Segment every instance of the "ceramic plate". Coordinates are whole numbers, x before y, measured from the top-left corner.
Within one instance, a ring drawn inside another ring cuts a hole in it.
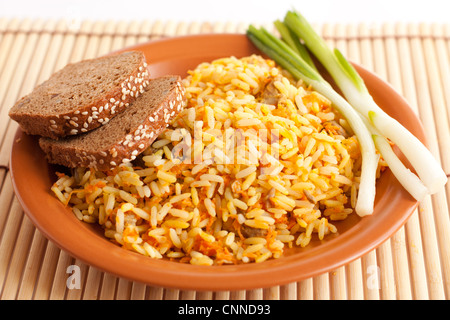
[[[315,240],[306,248],[291,249],[283,257],[258,264],[226,265],[222,266],[199,266],[149,258],[121,248],[108,241],[103,235],[100,228],[77,220],[71,211],[58,201],[49,189],[56,179],[55,172],[57,168],[47,163],[35,137],[25,135],[19,129],[13,144],[10,163],[11,173],[16,194],[25,212],[40,231],[51,241],[74,257],[89,265],[118,276],[151,285],[181,289],[200,290],[228,290],[251,289],[281,285],[315,276],[330,271],[360,257],[378,246],[396,232],[407,220],[418,204],[399,184],[389,170],[383,173],[377,184],[377,191],[374,214],[360,219],[355,213],[344,221],[336,223],[338,234],[323,241]],[[193,69],[200,63],[227,56],[242,57],[259,52],[244,35],[232,34],[212,34],[208,35],[185,36],[154,41],[122,50],[140,50],[145,53],[152,77],[170,74],[178,74],[184,77],[189,69]],[[356,65],[375,100],[384,110],[399,121],[424,142],[424,131],[419,120],[403,98],[389,85],[372,73]]]

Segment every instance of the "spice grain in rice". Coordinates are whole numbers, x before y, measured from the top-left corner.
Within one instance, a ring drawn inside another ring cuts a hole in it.
[[[352,213],[356,200],[360,175],[361,158],[357,139],[349,130],[344,119],[333,110],[329,101],[300,82],[296,82],[272,61],[257,55],[240,58],[229,57],[201,64],[183,80],[188,104],[168,128],[137,161],[121,165],[111,171],[103,172],[81,168],[76,169],[72,176],[61,174],[51,190],[64,203],[69,205],[80,220],[101,225],[107,238],[125,248],[153,258],[165,258],[197,265],[215,265],[259,262],[282,256],[286,248],[308,245],[313,237],[320,239],[338,231],[332,221],[345,219]],[[386,165],[380,160],[379,171]]]

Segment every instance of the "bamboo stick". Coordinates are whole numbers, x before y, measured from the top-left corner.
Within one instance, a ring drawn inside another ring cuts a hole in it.
[[[181,291],[180,292],[180,300],[196,300],[196,298],[197,292],[194,290],[183,290]],[[215,294],[216,300],[218,295],[216,295]],[[224,296],[223,299],[225,299]],[[219,295],[220,297],[220,294]]]
[[[53,284],[49,296],[49,300],[64,300],[66,295],[66,290],[74,290],[68,288],[67,281],[72,273],[68,273],[69,266],[74,265],[74,260],[69,254],[64,251],[61,251],[57,262],[55,271],[53,275]]]
[[[263,290],[261,289],[254,289],[252,290],[248,290],[246,295],[247,299],[252,300],[262,300],[263,294]]]
[[[299,282],[297,287],[298,297],[299,300],[312,300],[314,299],[313,288],[313,280],[314,279],[310,278]]]
[[[16,299],[21,279],[28,255],[27,254],[30,248],[33,236],[34,229],[35,229],[28,217],[24,215],[21,225],[16,236],[14,248],[10,263],[15,268],[10,268],[7,275],[2,294],[2,299],[9,300]],[[20,204],[16,205],[20,208]]]
[[[10,73],[8,68],[5,68],[8,59],[11,59],[10,53],[12,47],[15,42],[16,38],[14,32],[6,32],[6,30],[11,29],[17,29],[18,24],[20,23],[18,19],[5,20],[3,27],[5,28],[4,35],[2,32],[2,38],[0,44],[0,82],[7,84],[6,80],[1,79],[10,79]],[[0,111],[2,107],[3,98],[7,89],[6,87],[2,86],[0,89]]]
[[[328,273],[324,273],[313,278],[313,289],[314,299],[317,300],[329,300],[330,298],[330,290],[329,275]]]
[[[230,292],[230,296],[231,300],[245,300],[246,298],[246,291],[244,290],[235,290],[237,291],[232,291]]]
[[[273,299],[282,300],[297,300],[297,282],[293,282],[288,284],[280,286],[276,286],[272,288],[269,289],[269,292],[272,291]]]
[[[442,280],[442,274],[438,249],[438,241],[436,237],[436,229],[433,213],[432,199],[428,195],[419,206],[419,215],[421,227],[425,258],[425,264],[427,271],[427,277],[429,288],[429,298],[433,300],[437,299],[441,299],[445,298]],[[410,43],[412,62],[414,72],[415,86],[417,97],[418,112],[425,129],[429,143],[429,147],[433,154],[437,154],[437,140],[434,122],[431,115],[432,109],[430,95],[428,89],[428,81],[426,74],[422,43],[418,36],[410,37]],[[409,24],[408,27],[410,34],[418,35],[418,29],[416,24]]]
[[[148,297],[149,300],[163,300],[164,296],[164,289],[160,287],[155,287],[149,286],[148,288],[149,292]]]
[[[47,239],[44,237],[40,231],[36,229],[33,234],[33,237],[28,255],[27,261],[25,266],[22,278],[20,281],[20,286],[18,290],[17,297],[16,299],[21,300],[32,300],[34,292],[36,283],[38,278],[47,243]]]
[[[2,299],[13,299],[10,288],[11,286],[11,279],[17,276],[14,263],[19,263],[17,254],[14,256],[16,241],[22,225],[24,216],[21,207],[16,198],[14,198],[10,208],[7,222],[8,228],[3,232],[2,241],[0,244],[0,257],[2,262],[0,266],[0,273],[2,277],[0,279],[0,291]],[[11,278],[8,278],[10,274]]]
[[[116,296],[115,299],[118,300],[129,300],[131,295],[132,286],[132,282],[127,280],[123,278],[119,278],[118,281],[116,292]]]
[[[18,26],[20,31],[17,36],[8,58],[8,62],[5,68],[0,81],[0,91],[5,90],[5,92],[0,92],[0,161],[0,165],[7,166],[9,161],[9,150],[17,125],[12,123],[11,132],[8,133],[10,120],[8,114],[10,108],[18,100],[18,93],[20,89],[29,65],[31,61],[30,57],[33,53],[37,41],[39,37],[37,33],[33,32],[27,33],[30,31],[39,30],[42,26],[44,20],[33,21],[28,19]],[[5,141],[6,135],[9,138]]]
[[[421,300],[428,299],[428,288],[424,260],[421,230],[418,213],[416,209],[405,226],[407,246],[410,262],[410,267],[413,299],[417,299]],[[401,58],[399,61],[401,71],[403,86],[403,94],[414,112],[417,114],[418,110],[416,103],[417,99],[414,86],[414,76],[412,70],[410,48],[409,49],[408,35],[405,24],[396,24],[396,33],[399,37],[398,40],[398,53]]]
[[[153,28],[151,21],[147,20],[145,20],[141,22],[138,30],[139,35],[134,43],[135,44],[141,43],[145,43],[149,41],[150,40],[150,36],[152,33],[152,26]]]
[[[153,23],[150,36],[149,36],[148,40],[153,40],[158,39],[162,37],[164,33],[164,26],[162,22],[163,21],[158,20]]]
[[[101,284],[99,299],[102,300],[115,300],[116,289],[117,283],[117,277],[109,273],[104,272],[103,274],[102,285]]]
[[[179,22],[176,27],[176,30],[175,35],[178,36],[183,36],[188,34],[188,24],[185,22]]]
[[[277,300],[284,299],[284,295],[282,298],[281,292],[279,292],[283,290],[283,286],[271,286],[273,287],[266,288],[263,290],[264,300]],[[297,291],[297,283],[295,282],[296,283],[287,284],[290,286],[294,286],[295,288],[291,290],[295,290],[296,293]],[[297,299],[297,298],[298,297],[294,298]]]
[[[215,300],[230,300],[230,291],[216,291],[215,294]],[[194,297],[195,300],[195,290],[193,295]]]
[[[87,277],[83,287],[81,289],[83,293],[82,296],[81,300],[97,300],[99,297],[99,289],[101,284],[102,276],[103,272],[98,269],[94,267],[90,266],[89,266],[87,270]]]
[[[188,28],[188,33],[191,34],[196,34],[200,33],[200,27],[201,27],[199,22],[195,22],[195,21],[191,23],[190,24]]]
[[[138,37],[135,35],[138,34],[141,27],[138,21],[133,21],[125,24],[123,36],[124,36],[124,42],[123,47],[128,47],[138,43]]]
[[[10,49],[7,53],[1,75],[0,80],[0,111],[3,116],[4,110],[4,99],[7,95],[11,84],[11,79],[15,77],[15,71],[20,59],[20,54],[22,51],[28,36],[26,31],[30,30],[32,23],[33,23],[31,19],[27,19],[21,21],[14,19],[9,27],[11,31],[11,35],[15,30],[21,31],[23,32],[18,32],[11,37],[7,37],[9,38],[4,40],[11,40],[6,42],[8,45],[11,41]],[[5,126],[4,115],[0,120],[1,125],[0,128],[0,137],[2,137]]]
[[[115,28],[114,33],[112,40],[110,51],[115,51],[123,48],[126,47],[125,42],[127,30],[127,25],[125,21],[120,21],[116,24]]]
[[[58,258],[60,253],[60,249],[56,247],[56,245],[49,241],[47,241],[47,244],[39,275],[37,279],[36,286],[34,294],[33,299],[38,300],[48,300],[50,295],[51,289],[53,284],[54,276],[57,265]]]
[[[164,289],[164,300],[177,300],[179,299],[180,291],[179,289]]]
[[[89,20],[85,20],[81,22],[79,33],[76,35],[76,39],[71,56],[70,57],[69,62],[72,63],[80,61],[86,57],[87,57],[87,54],[85,54],[86,49],[87,51],[89,37],[88,34],[93,28],[93,22]]]
[[[106,27],[105,22],[101,21],[95,21],[92,26],[91,33],[88,38],[88,42],[86,47],[86,51],[84,53],[83,59],[90,59],[98,57],[101,54],[99,50],[101,50],[100,48],[100,44],[102,37],[102,33]]]
[[[9,212],[12,201],[14,198],[14,192],[12,184],[11,177],[9,172],[5,172],[5,177],[2,189],[0,195],[0,247],[2,243],[2,236],[6,231],[8,227],[8,222]],[[0,265],[5,263],[8,261],[0,260]],[[3,275],[0,271],[0,278]],[[1,266],[0,269],[1,272]]]
[[[330,283],[330,299],[333,300],[346,300],[348,299],[347,292],[348,288],[347,290],[346,270],[347,266],[343,266],[329,273]]]
[[[449,59],[450,53],[450,24],[445,24],[447,25],[437,26],[438,25],[433,26],[433,33],[437,35],[436,44],[436,48],[438,60],[441,67],[441,81],[444,88],[444,93],[446,102],[447,110],[447,116],[450,120],[450,63]],[[448,171],[445,173],[449,173]]]
[[[165,24],[163,30],[163,35],[165,36],[172,37],[176,35],[177,28],[177,24],[173,21],[172,20],[168,20]]]
[[[114,34],[116,28],[116,24],[112,21],[106,21],[104,26],[102,30],[103,33],[99,40],[98,48],[97,49],[96,56],[101,56],[105,55],[111,51],[112,44],[113,40],[113,32]]]
[[[196,292],[196,300],[211,300],[213,297],[213,291],[200,291]]]

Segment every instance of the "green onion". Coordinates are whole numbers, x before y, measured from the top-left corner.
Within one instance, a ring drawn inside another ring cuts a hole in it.
[[[400,183],[417,201],[421,201],[428,193],[428,190],[419,178],[405,166],[395,153],[387,139],[378,132],[366,118],[362,117],[372,134],[376,149],[382,154],[384,159],[391,171]]]
[[[360,145],[362,157],[362,165],[360,182],[357,201],[355,209],[356,213],[360,216],[369,215],[373,213],[375,193],[376,192],[375,183],[379,157],[376,151],[372,135],[360,116],[345,99],[334,90],[329,83],[325,81],[321,75],[293,49],[280,39],[276,37],[263,28],[258,29],[250,25],[247,31],[247,35],[252,42],[263,52],[288,71],[297,79],[301,79],[315,90],[330,100],[335,108],[340,112],[347,121],[358,139]]]
[[[404,187],[417,201],[421,201],[428,193],[428,191],[426,187],[418,177],[407,168],[404,165],[397,156],[392,149],[387,139],[379,135],[374,135],[373,137],[376,147],[380,152],[383,156],[383,158],[386,162],[396,178]]]
[[[368,91],[363,80],[354,68],[338,50],[331,50],[320,36],[314,30],[307,20],[297,12],[288,11],[284,19],[284,24],[290,31],[298,36],[328,71],[350,104],[380,132],[386,138],[392,141],[402,152],[415,170],[430,194],[434,194],[442,188],[447,181],[447,177],[437,160],[427,148],[409,131],[398,122],[387,114],[377,105]],[[422,185],[417,181],[411,187],[410,180],[401,184],[417,196],[421,194]],[[384,158],[390,158],[392,155],[388,149],[382,146],[379,150]],[[390,168],[398,178],[402,175],[403,170],[394,165]],[[400,172],[394,172],[397,168]]]
[[[284,40],[306,63],[317,71],[317,70],[305,46],[300,42],[298,37],[282,22],[279,20],[275,20],[274,24],[281,36],[282,40]]]

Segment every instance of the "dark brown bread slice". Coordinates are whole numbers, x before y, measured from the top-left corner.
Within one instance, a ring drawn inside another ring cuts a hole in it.
[[[185,102],[184,90],[179,76],[165,76],[150,81],[148,87],[142,96],[117,116],[110,120],[108,124],[86,133],[75,136],[57,140],[42,137],[39,141],[40,146],[45,152],[50,163],[58,164],[68,167],[90,167],[100,170],[108,170],[123,163],[132,161],[151,144],[170,122],[182,109]]]
[[[9,115],[13,120],[17,121],[24,132],[34,135],[39,135],[56,139],[89,131],[106,123],[133,102],[139,95],[143,93],[150,79],[144,54],[138,51],[130,51],[123,53],[86,60],[68,65],[54,74],[47,80],[38,86],[29,94],[20,99],[9,111]]]

